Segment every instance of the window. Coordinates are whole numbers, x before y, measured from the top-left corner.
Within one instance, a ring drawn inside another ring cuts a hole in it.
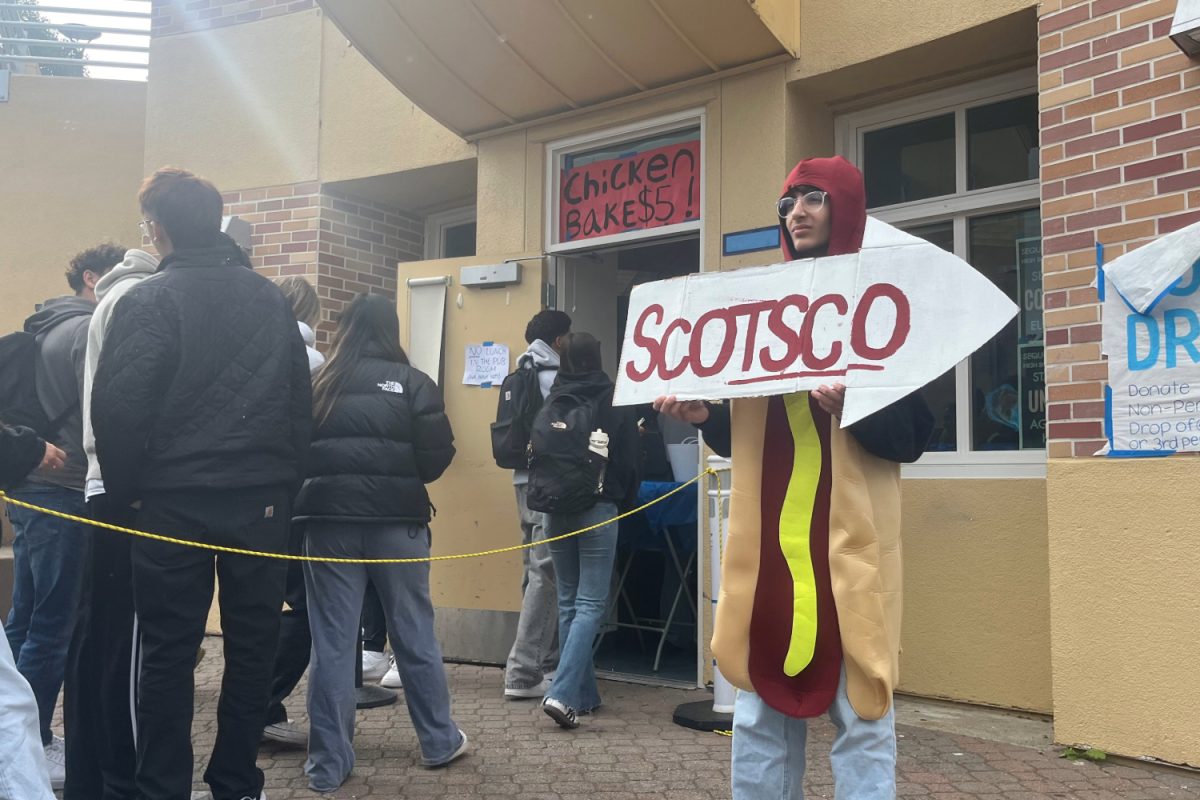
[[[870,214],[964,258],[1010,296],[1020,307],[1020,315],[979,351],[922,390],[935,417],[935,434],[925,457],[905,473],[915,477],[1031,477],[1045,475],[1045,400],[1038,158],[1038,120],[1036,82],[1032,74],[1023,72],[840,117],[836,123],[841,152],[863,168]]]
[[[426,219],[425,228],[425,259],[466,257],[476,255],[476,210],[473,206],[428,215]]]
[[[691,110],[547,144],[546,252],[568,252],[700,231],[703,206],[703,112]]]

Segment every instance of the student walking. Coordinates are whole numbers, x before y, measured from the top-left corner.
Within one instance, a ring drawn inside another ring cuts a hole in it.
[[[399,342],[399,322],[393,302],[381,296],[360,296],[343,312],[330,356],[314,383],[315,433],[306,482],[297,500],[296,521],[305,524],[305,552],[311,556],[366,559],[429,557],[431,505],[426,485],[440,477],[454,458],[453,435],[439,389],[428,376],[411,366]],[[355,763],[353,740],[355,716],[354,665],[364,593],[369,578],[380,597],[408,707],[420,744],[423,766],[444,766],[467,752],[467,738],[451,718],[449,691],[439,643],[435,638],[428,563],[376,565],[306,562],[306,581],[313,646],[308,692],[309,756],[304,769],[314,792],[333,792],[347,779]]]
[[[634,409],[612,407],[614,383],[602,370],[600,342],[588,333],[571,333],[562,338],[561,371],[532,427],[528,507],[544,513],[547,539],[614,519],[622,508],[632,507],[637,497],[640,443]],[[557,576],[560,654],[558,671],[543,701],[543,711],[563,728],[578,728],[578,715],[593,712],[601,703],[592,656],[594,642],[607,609],[619,526],[614,522],[583,534],[548,544]]]

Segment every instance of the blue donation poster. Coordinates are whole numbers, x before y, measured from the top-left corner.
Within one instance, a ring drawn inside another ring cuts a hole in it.
[[[1040,449],[1045,447],[1046,421],[1045,415],[1046,405],[1043,306],[1042,245],[1040,237],[1016,239],[1016,249],[1018,272],[1018,354],[1019,360],[1018,383],[1018,428],[1020,449]]]
[[[1175,452],[1200,451],[1200,332],[1200,271],[1193,266],[1144,314],[1134,310],[1106,277],[1103,307],[1103,351],[1108,355],[1109,385],[1106,395],[1106,427],[1112,456],[1165,455]]]

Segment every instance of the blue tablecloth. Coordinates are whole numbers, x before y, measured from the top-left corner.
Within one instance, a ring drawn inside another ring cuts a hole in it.
[[[620,526],[619,545],[622,549],[643,550],[665,550],[664,536],[671,535],[678,551],[691,553],[696,547],[696,535],[698,484],[694,483],[636,515],[622,521]],[[675,482],[653,482],[647,481],[640,484],[637,505],[641,506],[667,494],[681,485]]]

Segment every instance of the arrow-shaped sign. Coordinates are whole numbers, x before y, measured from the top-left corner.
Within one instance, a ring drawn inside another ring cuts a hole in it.
[[[1018,308],[1003,292],[963,260],[925,241],[869,217],[861,252],[721,273],[705,273],[640,285],[632,293],[614,400],[616,405],[647,403],[664,394],[685,399],[715,399],[786,394],[840,381],[848,387],[841,424],[850,425],[930,382],[983,345],[1017,314]]]

